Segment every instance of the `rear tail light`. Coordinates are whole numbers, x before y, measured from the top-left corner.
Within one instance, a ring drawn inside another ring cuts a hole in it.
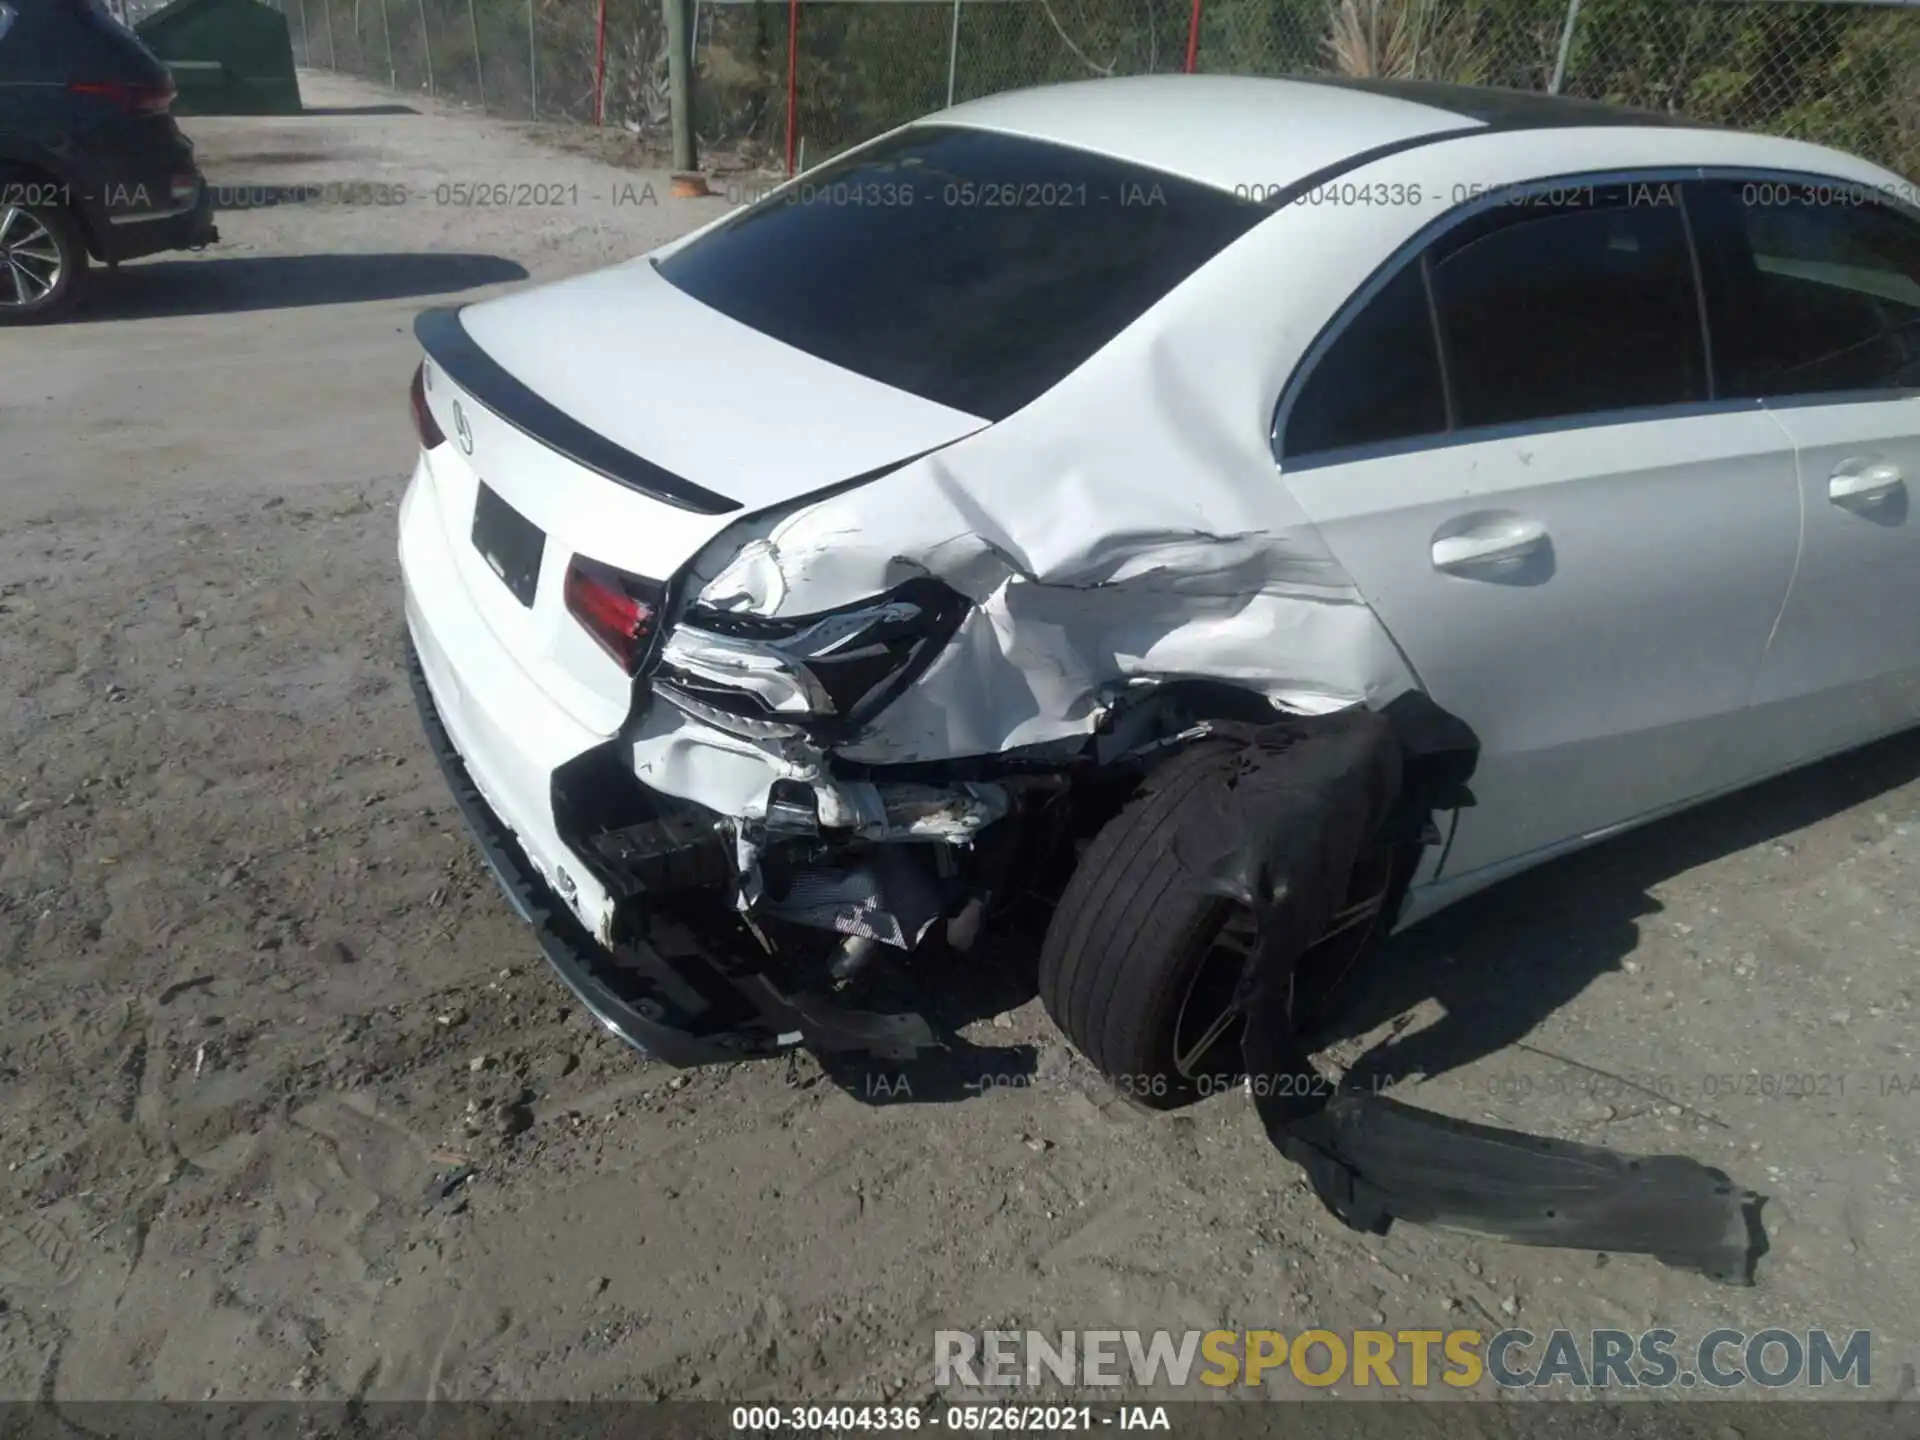
[[[437,424],[427,403],[425,362],[421,362],[414,372],[410,386],[410,404],[414,427],[423,448],[431,450],[444,442],[446,437]]]
[[[576,555],[570,563],[564,589],[566,608],[602,648],[631,676],[637,673],[652,642],[658,618],[657,603],[658,585]]]
[[[130,113],[150,115],[163,115],[168,113],[176,97],[176,87],[170,79],[162,85],[148,85],[117,81],[71,81],[68,86],[69,93],[108,99]]]

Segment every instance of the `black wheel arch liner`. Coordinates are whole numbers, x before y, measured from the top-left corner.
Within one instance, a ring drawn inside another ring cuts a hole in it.
[[[68,208],[80,230],[82,239],[93,259],[104,262],[107,258],[104,243],[109,227],[104,206],[99,202],[97,181],[81,160],[71,156],[65,157],[21,135],[0,133],[0,175],[30,173],[44,176],[54,185],[72,190],[72,203]]]
[[[1379,711],[1361,708],[1259,724],[1223,723],[1213,733],[1242,744],[1241,764],[1193,793],[1174,816],[1169,841],[1191,885],[1246,905],[1256,916],[1259,940],[1242,974],[1237,998],[1246,1018],[1241,1051],[1257,1113],[1275,1148],[1304,1168],[1323,1205],[1351,1229],[1383,1234],[1394,1219],[1471,1230],[1522,1244],[1644,1254],[1727,1283],[1750,1284],[1767,1241],[1758,1219],[1762,1198],[1689,1157],[1633,1155],[1446,1118],[1376,1093],[1330,1090],[1288,1022],[1291,971],[1297,958],[1330,921],[1360,855],[1383,840],[1432,839],[1432,812],[1465,804],[1480,746],[1469,728],[1418,692],[1409,692]]]

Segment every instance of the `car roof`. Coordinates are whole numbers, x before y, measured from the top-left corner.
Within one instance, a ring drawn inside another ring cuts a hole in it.
[[[1280,78],[1210,75],[1151,75],[1081,81],[996,94],[928,116],[923,123],[961,125],[1069,145],[1223,188],[1288,186],[1397,150],[1458,136],[1497,131],[1606,126],[1712,129],[1680,117],[1568,97],[1425,81],[1311,76]]]

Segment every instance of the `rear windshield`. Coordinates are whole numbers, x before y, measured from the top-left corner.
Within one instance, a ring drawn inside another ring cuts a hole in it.
[[[1268,212],[1257,204],[1165,173],[1048,143],[956,127],[917,127],[825,166],[658,263],[659,273],[681,291],[755,329],[836,365],[973,415],[997,421],[1050,388]]]

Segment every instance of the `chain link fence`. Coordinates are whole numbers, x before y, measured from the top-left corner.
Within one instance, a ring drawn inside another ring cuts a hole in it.
[[[1410,77],[1570,93],[1829,143],[1920,178],[1920,0],[1198,0],[827,0],[687,0],[693,7],[695,132],[702,147],[778,156],[787,151],[790,99],[794,147],[808,165],[932,109],[1001,90],[1083,77],[1177,71]],[[300,63],[352,72],[403,89],[464,99],[507,117],[600,121],[660,142],[669,126],[665,0],[283,0]]]
[[[419,0],[276,0],[287,17],[297,64],[358,75],[403,91],[466,102],[507,118],[569,121],[618,127],[663,144],[670,126],[667,34],[662,0]],[[696,55],[695,130],[703,145],[777,153],[786,124],[788,13],[785,4],[692,1]],[[827,74],[818,56],[806,56],[807,80]],[[890,6],[809,6],[809,10],[880,9]],[[858,96],[847,92],[840,102],[857,108]],[[821,100],[815,99],[806,115],[824,113]]]

